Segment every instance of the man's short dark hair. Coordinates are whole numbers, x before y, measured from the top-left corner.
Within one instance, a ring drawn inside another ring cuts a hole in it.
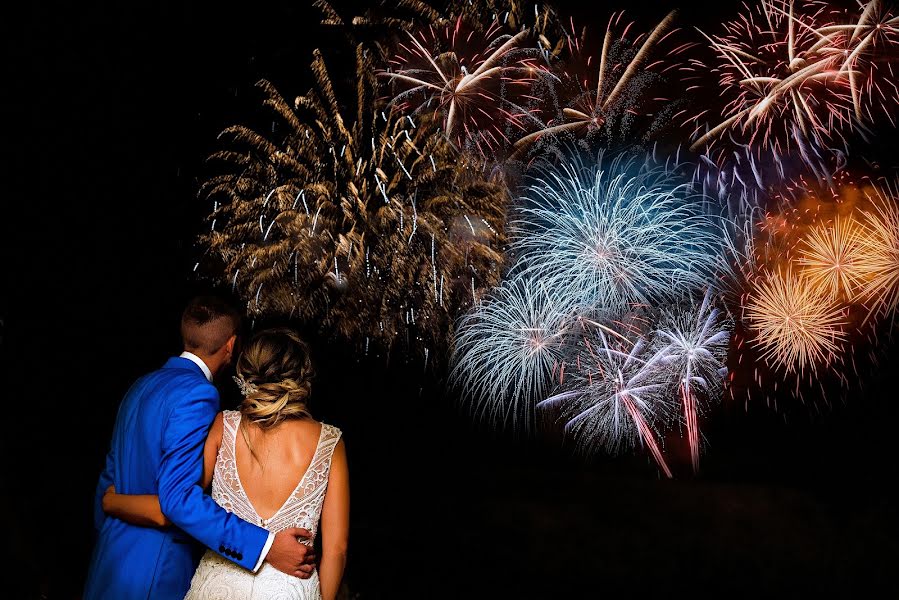
[[[185,350],[191,352],[209,356],[219,351],[230,338],[239,332],[241,321],[241,315],[232,304],[220,297],[208,295],[194,297],[187,305],[182,315],[181,324],[181,333]]]

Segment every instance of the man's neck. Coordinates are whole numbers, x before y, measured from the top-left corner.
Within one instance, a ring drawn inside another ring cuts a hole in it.
[[[200,367],[204,374],[211,383],[219,367],[214,360],[199,354],[186,350],[181,355],[181,357],[192,361]]]

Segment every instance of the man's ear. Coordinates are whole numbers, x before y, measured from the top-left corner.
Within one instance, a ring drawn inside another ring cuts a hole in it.
[[[233,355],[237,340],[237,335],[235,334],[230,337],[226,343],[226,347],[229,355]]]

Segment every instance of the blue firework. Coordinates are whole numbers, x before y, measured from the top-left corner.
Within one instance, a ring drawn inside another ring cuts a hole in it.
[[[481,303],[461,318],[455,334],[453,361],[450,380],[471,406],[476,416],[497,424],[529,429],[534,422],[534,403],[548,394],[553,386],[553,376],[561,367],[567,337],[577,325],[577,298],[550,290],[538,282],[518,277],[504,283]]]
[[[727,369],[725,363],[733,323],[729,316],[713,305],[711,291],[707,291],[700,304],[691,304],[684,309],[667,311],[663,313],[656,330],[653,345],[659,357],[659,364],[667,368],[670,393],[680,400],[682,416],[686,429],[694,471],[698,471],[700,437],[698,426],[698,414],[719,399]]]
[[[621,157],[608,161],[600,153],[595,162],[574,158],[561,165],[540,167],[525,188],[520,215],[516,221],[511,250],[518,257],[517,270],[553,290],[567,290],[604,313],[612,314],[626,310],[632,303],[655,304],[707,286],[716,265],[722,244],[721,228],[702,209],[702,203],[687,183],[681,182],[665,167]]]

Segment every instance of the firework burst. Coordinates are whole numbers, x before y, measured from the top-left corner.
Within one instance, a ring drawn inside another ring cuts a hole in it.
[[[575,321],[576,300],[556,291],[551,292],[538,283],[519,278],[507,281],[477,307],[462,317],[455,336],[453,363],[450,381],[474,407],[475,415],[497,424],[509,424],[517,428],[530,429],[533,419],[533,409],[536,401],[545,397],[553,385],[553,374],[562,371],[566,336],[570,334]]]
[[[520,156],[532,149],[538,151],[547,144],[556,144],[560,140],[584,140],[588,143],[600,139],[605,145],[632,137],[635,120],[649,115],[648,107],[654,100],[659,106],[666,98],[649,98],[649,89],[659,80],[662,69],[658,62],[648,62],[653,50],[670,32],[675,13],[668,14],[649,34],[636,36],[634,42],[628,38],[633,23],[622,25],[623,12],[611,16],[598,57],[589,51],[583,35],[567,32],[565,38],[565,58],[552,64],[555,68],[544,73],[541,79],[547,89],[541,94],[551,101],[548,108],[540,111],[553,117],[545,122],[539,122],[537,130],[524,136],[515,143],[515,156]]]
[[[577,296],[604,313],[620,313],[632,304],[657,302],[691,290],[704,288],[717,261],[721,243],[719,230],[712,220],[701,214],[687,184],[679,184],[665,168],[622,158],[605,161],[601,153],[594,164],[575,159],[559,167],[549,167],[539,170],[525,189],[511,250],[518,259],[517,268],[550,289],[577,289]]]
[[[867,363],[876,364],[877,327],[865,327],[867,319],[875,315],[881,288],[871,284],[874,273],[882,273],[874,247],[886,248],[877,234],[872,215],[877,214],[874,187],[848,183],[833,189],[797,189],[791,202],[783,202],[776,211],[753,211],[740,228],[736,226],[728,237],[728,261],[722,270],[723,297],[732,314],[737,316],[729,361],[729,393],[744,389],[747,406],[750,396],[761,391],[769,406],[777,408],[784,390],[805,405],[807,391],[826,401],[838,388],[849,390],[851,376]],[[872,293],[864,293],[869,284]]]
[[[853,299],[863,282],[866,269],[865,237],[861,226],[851,216],[847,218],[837,217],[832,223],[822,224],[812,229],[802,239],[797,263],[801,266],[800,275],[809,279],[809,285],[824,290],[829,299]]]
[[[699,125],[694,132],[693,150],[708,146],[728,137],[780,161],[795,150],[817,175],[824,177],[829,169],[824,151],[836,141],[845,144],[844,132],[853,126],[852,95],[842,59],[834,54],[820,52],[818,28],[838,18],[837,11],[819,3],[804,4],[800,12],[787,0],[764,0],[740,18],[725,24],[723,35],[706,36],[719,61],[712,70],[725,103],[722,113],[723,120],[706,129],[702,128],[707,115],[705,110],[694,119]],[[703,60],[693,59],[687,65],[688,79],[705,77],[708,69]]]
[[[655,347],[660,358],[658,362],[666,367],[677,385],[677,396],[681,399],[682,415],[686,430],[694,472],[698,471],[699,463],[700,441],[698,414],[706,407],[719,399],[727,369],[724,363],[727,353],[733,323],[722,311],[712,305],[712,291],[707,291],[701,303],[680,311],[668,311],[662,317],[656,330]]]
[[[512,35],[504,33],[499,22],[494,21],[485,32],[470,26],[460,17],[454,21],[407,34],[390,61],[390,70],[381,74],[392,81],[394,93],[391,104],[416,119],[420,115],[439,115],[443,132],[458,148],[468,150],[484,158],[494,156],[499,149],[509,146],[516,132],[525,128],[530,115],[521,105],[538,70],[536,49],[521,46],[530,33],[526,30]]]
[[[247,300],[251,313],[288,315],[338,334],[368,348],[370,341],[390,349],[398,340],[426,354],[440,346],[458,311],[472,304],[481,291],[497,283],[502,256],[495,248],[502,243],[506,192],[503,186],[483,180],[440,136],[433,136],[421,123],[375,104],[374,67],[361,47],[356,52],[357,77],[356,118],[347,118],[338,107],[338,97],[319,52],[312,66],[317,86],[290,107],[268,82],[259,83],[275,119],[271,134],[263,135],[240,125],[222,133],[235,147],[212,156],[226,171],[206,182],[201,193],[215,202],[211,231],[203,240],[213,256],[219,258],[218,277],[234,287]]]
[[[352,40],[355,76],[332,80],[320,52],[314,53],[312,90],[289,103],[266,81],[258,83],[269,113],[259,127],[232,127],[221,134],[227,146],[211,158],[218,169],[200,191],[213,204],[202,269],[240,293],[251,315],[287,317],[378,355],[410,350],[439,368],[450,345],[449,382],[478,420],[529,432],[556,416],[580,451],[617,453],[643,447],[670,478],[662,441],[683,434],[695,473],[702,451],[701,419],[728,392],[762,393],[775,402],[784,391],[800,398],[814,386],[827,396],[835,383],[847,389],[865,348],[877,347],[882,321],[899,313],[899,215],[895,189],[881,185],[842,185],[858,165],[858,143],[870,141],[877,118],[895,121],[899,90],[894,72],[899,17],[878,0],[845,10],[825,1],[760,0],[706,39],[711,57],[680,60],[700,44],[676,44],[673,12],[646,32],[616,12],[596,40],[561,19],[554,7],[507,0],[450,0],[436,8],[420,0],[375,3],[353,18],[318,0],[324,22]],[[681,67],[689,84],[687,97],[670,97],[669,73]],[[682,162],[684,131],[667,140],[670,125],[689,126],[690,163]],[[714,99],[706,110],[694,99],[697,90]],[[521,183],[513,206],[506,182]]]
[[[818,367],[830,364],[840,352],[841,344],[847,338],[843,328],[846,323],[845,310],[841,305],[828,298],[826,292],[810,284],[808,279],[796,276],[789,268],[784,271],[773,272],[757,281],[745,308],[745,320],[755,331],[753,342],[761,351],[761,356],[768,364],[783,369],[787,374],[803,372],[807,369],[814,373]]]
[[[642,339],[632,342],[622,335],[612,336],[600,328],[593,339],[586,337],[571,364],[576,365],[567,377],[566,390],[552,396],[537,405],[539,409],[557,411],[565,423],[564,432],[575,438],[579,448],[586,452],[601,450],[614,454],[640,446],[645,446],[668,478],[672,476],[659,445],[658,425],[669,420],[672,409],[670,398],[666,393],[665,367],[661,363],[661,355],[649,353],[646,341]]]
[[[859,266],[859,275],[863,282],[860,287],[860,297],[871,303],[871,314],[879,314],[883,316],[894,316],[899,308],[899,209],[896,205],[896,194],[894,188],[887,186],[873,186],[866,189],[866,195],[874,207],[863,215],[864,233],[861,253],[864,257]]]

